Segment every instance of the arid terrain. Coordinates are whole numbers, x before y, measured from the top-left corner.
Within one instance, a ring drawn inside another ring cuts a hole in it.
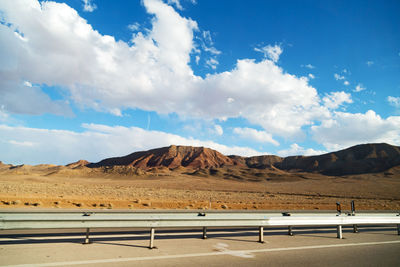
[[[135,153],[123,157],[107,159],[94,164],[83,160],[65,166],[47,165],[22,165],[16,166],[0,163],[0,208],[26,208],[129,209],[206,209],[293,210],[335,210],[337,201],[342,204],[343,209],[350,209],[350,200],[355,200],[357,210],[400,210],[400,148],[384,144],[369,144],[319,156],[282,158],[275,156],[263,156],[246,158],[237,156],[225,156],[211,149],[176,146]]]

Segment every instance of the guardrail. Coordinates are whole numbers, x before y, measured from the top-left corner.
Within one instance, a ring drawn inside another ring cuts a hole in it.
[[[400,214],[398,213],[331,213],[307,213],[285,212],[278,213],[260,212],[219,212],[213,211],[185,212],[181,211],[169,212],[145,212],[141,211],[129,212],[116,212],[92,211],[88,212],[0,212],[0,230],[13,229],[37,229],[86,228],[86,236],[84,244],[90,243],[89,236],[90,228],[150,228],[150,241],[149,248],[154,248],[155,228],[172,228],[201,227],[203,231],[203,239],[207,238],[207,227],[259,227],[259,242],[264,243],[264,227],[272,227],[283,226],[288,227],[288,234],[293,236],[293,227],[300,226],[337,226],[337,237],[342,239],[342,226],[353,225],[354,232],[358,232],[357,225],[396,225],[399,236],[400,234]]]

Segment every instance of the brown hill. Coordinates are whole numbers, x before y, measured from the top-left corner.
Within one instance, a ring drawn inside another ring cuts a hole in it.
[[[85,160],[79,160],[77,161],[66,165],[66,167],[73,168],[73,169],[76,168],[82,167],[87,165],[91,163]]]
[[[238,162],[212,149],[202,147],[180,146],[170,145],[172,146],[145,151],[137,152],[121,157],[116,157],[103,160],[97,163],[88,164],[87,167],[94,168],[98,167],[122,165],[138,167],[146,170],[157,167],[166,167],[172,169],[183,167],[198,169],[218,168],[224,166],[231,166],[238,165]]]

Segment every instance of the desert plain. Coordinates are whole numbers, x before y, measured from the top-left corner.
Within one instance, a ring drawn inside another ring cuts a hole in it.
[[[14,165],[0,163],[0,208],[20,209],[24,208],[33,209],[49,208],[60,209],[177,209],[248,210],[336,210],[336,203],[340,202],[343,210],[349,210],[351,201],[355,200],[356,210],[400,210],[400,148],[384,144],[369,144],[356,146],[345,150],[312,157],[292,157],[282,158],[275,156],[240,157],[223,155],[217,151],[206,148],[175,146],[133,153],[127,156],[106,159],[94,164],[83,160],[66,165]]]
[[[350,209],[350,201],[354,199],[358,210],[400,210],[400,180],[397,176],[380,174],[356,175],[342,177],[324,176],[318,174],[302,173],[300,179],[257,181],[245,180],[239,181],[211,176],[200,177],[175,173],[162,173],[138,176],[110,175],[89,176],[69,175],[43,175],[27,172],[21,173],[0,175],[0,208],[28,208],[32,209],[47,208],[82,209],[209,209],[262,210],[336,210],[336,201],[341,203],[343,209]]]

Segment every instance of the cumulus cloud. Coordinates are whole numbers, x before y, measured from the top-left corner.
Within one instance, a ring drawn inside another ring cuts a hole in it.
[[[73,162],[79,159],[85,159],[92,162],[96,162],[104,158],[116,156],[122,156],[137,151],[146,150],[158,147],[168,146],[172,144],[178,145],[201,146],[212,148],[226,155],[233,154],[247,156],[265,154],[247,147],[242,147],[236,146],[230,147],[210,141],[206,141],[182,137],[178,135],[171,134],[159,131],[150,131],[136,127],[110,126],[95,124],[83,124],[84,132],[79,132],[60,130],[55,130],[21,127],[13,127],[4,125],[0,125],[0,150],[3,152],[1,161],[8,163],[17,164],[39,164],[43,163],[66,164]]]
[[[6,23],[0,25],[0,39],[4,48],[0,52],[3,63],[0,68],[0,103],[7,111],[17,113],[27,113],[50,112],[59,114],[68,109],[62,102],[52,101],[38,86],[29,88],[21,84],[27,80],[34,84],[43,84],[62,87],[75,103],[101,111],[105,111],[119,115],[121,110],[128,108],[136,108],[165,114],[174,112],[180,115],[206,119],[221,119],[241,117],[261,126],[269,132],[287,137],[300,135],[302,127],[313,124],[313,120],[326,118],[330,113],[322,106],[316,89],[309,85],[307,77],[300,77],[287,73],[280,67],[276,65],[282,50],[278,45],[260,48],[267,57],[258,63],[252,59],[238,60],[232,70],[214,74],[208,74],[205,78],[195,75],[190,66],[191,55],[196,49],[193,36],[194,31],[198,31],[198,24],[191,19],[182,17],[170,6],[158,0],[144,0],[143,4],[147,12],[152,15],[152,28],[148,31],[136,33],[130,42],[116,41],[113,36],[102,35],[90,25],[73,9],[66,5],[53,2],[39,2],[35,0],[0,1],[0,8]],[[21,104],[24,95],[29,95],[37,100]],[[29,41],[23,41],[14,34],[17,31]],[[226,99],[235,99],[233,105]],[[211,66],[217,66],[215,61]]]
[[[298,145],[298,144],[295,143],[291,145],[289,149],[283,150],[278,151],[278,155],[283,157],[290,156],[302,155],[307,156],[320,155],[328,152],[321,150],[307,149]]]
[[[354,114],[341,112],[335,112],[332,118],[327,120],[322,121],[321,125],[311,127],[314,139],[325,146],[330,151],[341,149],[358,144],[365,143],[372,143],[385,142],[394,145],[400,145],[400,116],[394,116],[383,119],[373,111],[369,110],[365,114],[361,113]]]
[[[280,56],[283,51],[281,47],[278,45],[270,46],[272,45],[268,45],[260,48],[254,48],[255,51],[263,53],[265,58],[267,58],[271,60],[276,63],[279,59]]]
[[[96,8],[97,10],[97,5],[91,0],[82,0],[83,2],[83,10],[87,12],[93,12]]]
[[[391,105],[397,108],[400,108],[400,97],[397,97],[389,96],[388,95],[387,100],[389,103]]]
[[[11,80],[11,78],[0,72],[0,91],[2,96],[0,99],[0,104],[5,113],[6,112],[21,114],[40,115],[45,113],[49,113],[66,116],[71,116],[74,114],[66,101],[60,100],[54,101],[37,86],[33,86],[30,82],[19,82]]]
[[[316,77],[314,75],[310,73],[309,75],[308,73],[308,76],[310,79],[314,79]]]
[[[348,81],[344,81],[344,85],[348,86],[350,83]]]
[[[329,94],[326,94],[326,95],[322,100],[324,104],[324,106],[330,109],[337,109],[337,108],[345,103],[352,103],[351,94],[350,94],[343,91],[339,92],[333,92]]]
[[[255,129],[249,128],[241,128],[237,127],[239,128],[234,128],[233,132],[238,135],[242,138],[248,139],[256,142],[265,143],[270,143],[276,146],[280,143],[273,139],[272,135],[264,131],[259,131]]]

